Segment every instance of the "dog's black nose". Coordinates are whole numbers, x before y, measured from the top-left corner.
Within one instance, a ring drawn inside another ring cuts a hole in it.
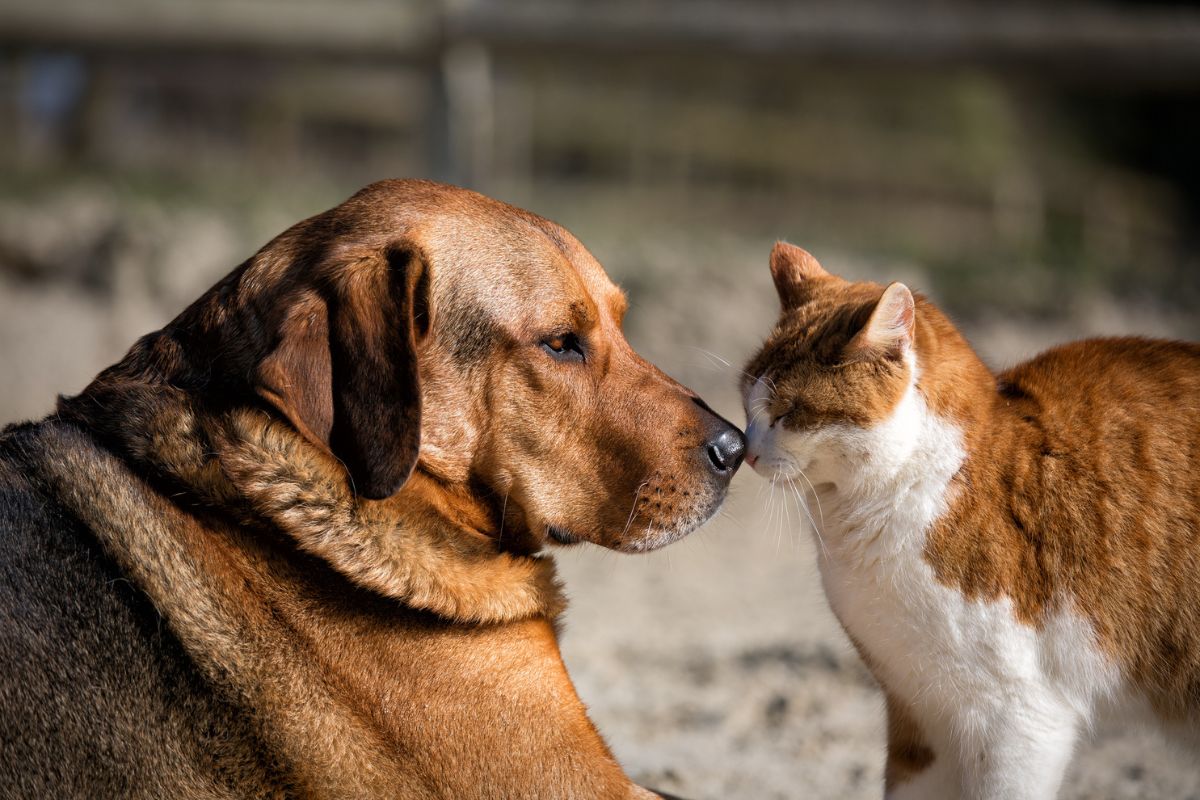
[[[707,455],[714,469],[720,473],[733,473],[741,463],[746,449],[746,441],[742,432],[733,427],[726,427],[706,443]]]

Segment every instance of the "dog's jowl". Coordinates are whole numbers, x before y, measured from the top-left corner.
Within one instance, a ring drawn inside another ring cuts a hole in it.
[[[650,551],[686,534],[714,514],[742,457],[743,436],[690,392],[638,357],[620,334],[626,299],[582,245],[554,223],[470,192],[425,182],[383,182],[281,234],[161,330],[150,334],[45,421],[9,427],[0,438],[0,782],[4,797],[618,798],[651,796],[628,781],[585,714],[559,656],[554,622],[563,602],[544,544],[588,541],[622,551]]]

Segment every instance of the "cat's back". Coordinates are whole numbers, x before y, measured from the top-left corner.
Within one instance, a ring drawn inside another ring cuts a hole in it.
[[[1004,415],[993,420],[996,448],[983,507],[993,512],[971,518],[989,520],[990,585],[1001,586],[1014,601],[1019,618],[1037,626],[1064,597],[1089,618],[1102,649],[1163,716],[1196,720],[1200,709],[1200,344],[1138,338],[1084,340],[1056,347],[998,376],[997,401]]]
[[[1057,537],[1074,530],[1071,538],[1080,542],[1093,536],[1126,543],[1137,530],[1158,541],[1187,539],[1189,551],[1200,547],[1200,344],[1132,337],[1085,340],[1058,346],[998,376],[997,399],[1001,413],[993,418],[998,443],[992,454],[1004,464],[999,469],[1005,489],[995,494],[1028,529],[1051,531]]]
[[[998,375],[997,385],[1000,404],[1065,444],[1077,446],[1129,432],[1183,433],[1186,439],[1200,439],[1200,343],[1134,337],[1089,339],[1060,345]],[[1187,441],[1177,440],[1181,448],[1189,446]]]

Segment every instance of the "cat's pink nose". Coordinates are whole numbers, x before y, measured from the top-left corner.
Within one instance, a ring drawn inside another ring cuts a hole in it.
[[[752,468],[754,467],[758,459],[758,455],[755,453],[748,453],[745,457],[744,462]]]

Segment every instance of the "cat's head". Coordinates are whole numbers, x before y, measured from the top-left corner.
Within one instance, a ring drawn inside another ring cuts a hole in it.
[[[740,385],[747,417],[747,462],[762,475],[799,478],[801,471],[811,483],[839,483],[851,470],[870,462],[903,460],[914,444],[907,413],[918,367],[914,351],[917,303],[909,289],[898,282],[885,287],[867,282],[850,282],[826,272],[808,252],[781,241],[771,252],[770,267],[782,305],[781,318],[757,354],[750,360]]]

